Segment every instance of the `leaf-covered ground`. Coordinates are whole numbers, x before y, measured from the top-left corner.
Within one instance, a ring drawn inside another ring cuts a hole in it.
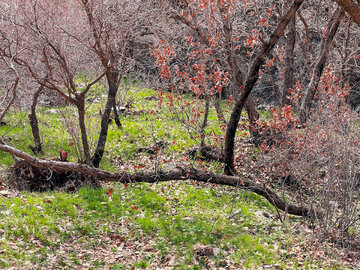
[[[61,192],[29,193],[4,192],[0,199],[0,267],[12,269],[346,269],[358,269],[358,265],[352,265],[354,259],[347,257],[329,244],[320,244],[313,238],[311,230],[297,219],[289,218],[283,223],[278,219],[275,209],[260,197],[252,194],[218,186],[200,185],[190,182],[172,182],[157,184],[131,184],[126,186],[114,184],[101,188],[84,187],[76,193],[70,194]]]

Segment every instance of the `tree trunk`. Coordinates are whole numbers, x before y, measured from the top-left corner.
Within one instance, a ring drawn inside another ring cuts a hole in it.
[[[85,158],[85,161],[87,165],[91,165],[90,147],[89,147],[87,134],[85,120],[85,100],[82,98],[76,105],[78,109],[79,117],[79,123],[81,134],[82,141],[84,154]]]
[[[119,118],[119,116],[116,105],[116,102],[114,102],[113,109],[114,115],[114,119],[116,124],[118,128],[121,128],[122,126],[121,122]]]
[[[358,3],[358,5],[351,0],[333,0],[333,1],[338,3],[346,12],[348,12],[351,17],[354,21],[354,22],[358,24],[359,28],[360,26],[360,7]]]
[[[210,97],[206,95],[205,98],[205,110],[204,117],[200,132],[201,141],[200,144],[200,148],[202,148],[206,146],[205,143],[206,133],[205,135],[206,126],[207,128],[208,119],[210,104]]]
[[[328,27],[329,31],[325,38],[322,41],[320,46],[321,48],[320,55],[317,61],[313,70],[311,80],[308,86],[303,99],[301,105],[299,113],[300,118],[300,122],[304,124],[307,120],[309,116],[310,111],[316,91],[321,78],[322,73],[326,63],[329,53],[331,49],[334,37],[337,31],[341,21],[344,15],[344,11],[340,7],[335,13],[332,20],[329,23]]]
[[[235,174],[234,161],[234,144],[237,127],[240,119],[241,113],[246,101],[258,79],[259,75],[259,70],[264,62],[265,58],[271,51],[279,39],[283,34],[286,27],[297,11],[300,7],[304,0],[294,0],[291,8],[281,20],[276,28],[272,34],[268,42],[263,44],[262,48],[253,61],[250,66],[249,72],[243,87],[241,94],[234,107],[227,127],[225,142],[225,173],[230,175]]]
[[[42,154],[43,154],[40,136],[39,131],[38,120],[36,114],[36,108],[38,100],[39,95],[40,95],[44,88],[44,87],[45,86],[41,85],[34,94],[31,107],[31,112],[28,116],[34,140],[34,146],[29,145],[29,147],[35,155]]]
[[[5,115],[8,111],[15,101],[17,94],[17,88],[19,81],[19,77],[17,77],[13,86],[12,87],[12,97],[10,101],[9,101],[7,105],[0,113],[0,122],[1,122]]]
[[[105,107],[104,112],[101,119],[101,127],[98,141],[93,158],[92,157],[93,165],[98,168],[101,161],[104,153],[107,139],[108,128],[110,115],[114,105],[118,89],[118,83],[121,78],[120,74],[117,70],[113,70],[107,74],[107,80],[109,89],[108,94],[107,101]]]
[[[250,125],[250,129],[256,130],[257,128],[257,122],[259,119],[259,114],[257,110],[256,109],[255,103],[251,95],[249,95],[245,103],[245,108],[248,114],[249,123]]]
[[[236,60],[234,48],[232,40],[232,27],[231,23],[228,18],[223,18],[223,28],[225,35],[226,42],[225,44],[227,55],[227,63],[231,70],[232,78],[235,96],[234,96],[237,101],[237,94],[242,87],[245,79],[243,73],[240,68]],[[256,109],[255,102],[250,95],[245,102],[245,108],[248,114],[250,133],[255,143],[258,137],[258,133],[256,132],[257,128],[257,122],[259,118],[259,114]]]
[[[285,57],[284,61],[285,66],[284,73],[283,90],[282,94],[281,101],[282,106],[291,104],[291,102],[288,97],[294,85],[294,53],[296,38],[296,14],[291,20],[289,24],[289,29],[287,33],[287,37],[285,47]]]
[[[122,183],[133,183],[142,182],[153,183],[169,181],[182,181],[190,179],[205,183],[209,183],[230,186],[250,191],[262,196],[278,209],[285,211],[289,214],[301,216],[322,218],[321,213],[314,211],[311,207],[310,209],[303,206],[298,206],[288,203],[282,199],[272,190],[262,185],[255,183],[250,180],[244,178],[240,179],[238,177],[221,175],[215,174],[211,172],[205,172],[192,168],[183,168],[167,172],[159,171],[152,173],[133,173],[133,174],[125,172],[119,173],[108,172],[88,165],[71,162],[63,162],[59,161],[38,159],[24,152],[9,146],[0,143],[0,150],[21,158],[31,165],[37,168],[42,168],[60,171],[69,171],[81,173],[88,176],[92,176],[99,180],[106,181],[114,181]]]

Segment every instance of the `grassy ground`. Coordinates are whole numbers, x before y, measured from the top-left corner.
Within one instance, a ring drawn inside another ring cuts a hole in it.
[[[12,198],[0,197],[1,220],[0,231],[0,266],[4,268],[14,266],[18,269],[103,269],[156,269],[206,269],[257,269],[272,265],[278,269],[312,269],[317,266],[324,267],[328,265],[330,269],[337,269],[337,263],[313,259],[311,254],[299,253],[298,236],[290,233],[299,221],[292,219],[283,224],[276,219],[273,207],[266,201],[255,195],[221,187],[211,186],[199,186],[188,183],[142,184],[124,186],[116,184],[102,188],[96,189],[85,187],[73,194],[59,192],[33,193],[21,193]],[[202,256],[196,253],[197,245],[204,245],[213,248],[214,256]],[[109,188],[113,189],[112,198],[108,194]]]
[[[52,191],[41,193],[22,192],[3,190],[0,196],[0,268],[21,269],[346,269],[359,269],[337,254],[331,244],[319,244],[313,239],[311,230],[298,218],[288,217],[282,223],[279,219],[276,210],[265,200],[253,194],[224,187],[209,185],[201,185],[188,181],[153,184],[104,184],[102,188],[83,187],[75,193]],[[158,101],[147,98],[156,95],[153,90],[145,89],[139,91],[131,90],[134,100],[131,112],[122,116],[123,129],[119,129],[112,123],[110,127],[106,155],[101,167],[110,171],[126,170],[153,170],[155,165],[164,168],[176,165],[177,160],[184,159],[183,153],[197,142],[189,139],[189,133],[173,116],[172,112],[167,110],[156,110]],[[69,152],[70,160],[76,161],[81,155],[77,149],[76,113],[71,107],[39,109],[40,129],[46,157],[50,158],[58,155],[59,147]],[[31,142],[31,132],[24,112],[13,112],[6,117],[7,126],[0,126],[0,132],[10,144],[29,152],[27,147]],[[93,103],[87,109],[87,120],[90,144],[95,146],[99,124],[99,104]],[[154,156],[137,152],[138,147],[150,146],[161,139],[170,145],[159,154]],[[207,132],[213,143],[222,131],[213,109],[210,115],[210,123]],[[12,164],[10,156],[0,152],[0,162],[4,168]],[[211,163],[201,165],[216,172],[221,169],[221,164]],[[91,93],[92,97],[102,94],[101,89]],[[226,111],[227,105],[223,104]]]

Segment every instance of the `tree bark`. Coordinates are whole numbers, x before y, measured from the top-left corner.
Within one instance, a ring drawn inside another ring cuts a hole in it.
[[[12,97],[11,99],[7,105],[2,111],[0,114],[0,122],[1,122],[5,115],[13,104],[16,98],[17,94],[17,88],[19,81],[19,77],[17,77],[13,86],[12,87]]]
[[[89,146],[87,134],[85,120],[85,100],[83,99],[81,99],[76,105],[78,109],[79,117],[78,119],[80,128],[82,141],[84,154],[85,158],[85,161],[87,165],[91,165],[92,164],[91,161],[90,148]]]
[[[333,0],[333,1],[338,3],[345,11],[349,13],[350,16],[359,27],[360,27],[360,7],[358,3],[358,5],[351,0]]]
[[[110,115],[114,105],[118,89],[118,82],[120,81],[121,77],[120,73],[116,70],[111,70],[107,75],[108,87],[109,87],[107,100],[104,112],[101,119],[101,127],[98,141],[97,146],[95,150],[94,156],[92,158],[92,162],[95,167],[99,167],[99,165],[102,159],[105,149],[107,138],[109,122]]]
[[[232,76],[233,86],[235,88],[233,92],[237,94],[242,87],[245,79],[243,73],[240,68],[236,60],[235,53],[233,48],[232,35],[232,26],[228,19],[223,18],[223,28],[225,35],[226,44],[225,44],[227,56],[227,63],[230,67]],[[255,102],[250,95],[245,102],[245,108],[248,114],[249,124],[251,131],[255,131],[257,128],[257,122],[259,118],[259,114],[256,109]],[[257,138],[257,133],[255,132],[251,132],[253,138],[255,142]],[[233,97],[237,100],[236,96]]]
[[[207,126],[208,120],[209,111],[210,105],[210,98],[209,96],[205,96],[205,109],[203,121],[200,132],[201,141],[200,142],[200,148],[202,148],[206,146],[205,143],[206,134],[205,131]]]
[[[7,145],[0,144],[0,150],[9,153],[22,159],[31,165],[38,168],[48,169],[60,171],[69,171],[76,172],[95,177],[99,180],[108,181],[114,181],[124,183],[133,183],[142,182],[153,183],[169,181],[182,181],[192,179],[200,182],[223,185],[235,187],[253,192],[265,198],[273,205],[280,210],[285,211],[289,214],[308,217],[321,217],[321,213],[315,211],[302,206],[298,206],[290,204],[280,198],[275,192],[268,188],[246,179],[242,179],[232,176],[218,175],[211,172],[205,172],[192,168],[180,168],[177,170],[167,172],[145,173],[129,173],[125,172],[119,173],[115,173],[106,171],[84,164],[69,162],[65,162],[50,160],[38,159],[24,152]]]
[[[122,127],[121,120],[120,122],[118,111],[116,106],[116,102],[114,102],[113,109],[114,115],[114,119],[116,124],[118,128],[121,128]]]
[[[281,103],[283,106],[285,105],[289,105],[292,103],[291,102],[288,97],[290,96],[290,92],[292,89],[294,85],[294,64],[295,66],[294,59],[294,53],[296,38],[296,14],[291,20],[289,24],[289,29],[287,33],[287,37],[285,47],[285,57],[284,61],[285,66],[284,73],[283,90],[282,94]]]
[[[41,85],[40,86],[34,94],[33,97],[31,108],[31,112],[28,116],[33,136],[34,142],[34,146],[29,145],[29,147],[35,155],[42,154],[43,154],[39,130],[38,121],[36,113],[36,108],[38,100],[39,95],[40,95],[44,88],[44,87],[45,86]]]
[[[322,41],[320,46],[321,48],[320,55],[314,67],[312,74],[311,80],[308,86],[301,104],[299,114],[301,124],[307,121],[316,91],[320,81],[321,77],[323,71],[330,51],[332,46],[334,37],[337,31],[343,17],[345,13],[342,8],[338,8],[328,26],[329,31],[325,38]]]
[[[272,34],[268,42],[263,44],[262,48],[253,61],[250,66],[249,72],[245,82],[241,94],[234,107],[227,127],[225,142],[225,173],[229,175],[235,174],[234,161],[234,142],[237,128],[240,118],[242,110],[246,101],[258,79],[259,75],[259,70],[264,62],[265,58],[271,51],[279,39],[283,34],[288,24],[295,14],[300,7],[304,0],[294,0],[294,1],[291,7],[284,17],[282,18],[277,27]]]

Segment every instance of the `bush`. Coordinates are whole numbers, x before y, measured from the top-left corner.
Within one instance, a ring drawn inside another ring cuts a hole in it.
[[[322,217],[315,217],[321,237],[342,244],[350,244],[359,237],[360,219],[359,199],[360,173],[359,144],[360,120],[358,114],[352,110],[346,102],[348,91],[337,86],[331,73],[327,71],[318,90],[316,102],[313,106],[313,111],[305,127],[300,125],[293,107],[287,106],[273,110],[271,121],[261,123],[262,134],[266,135],[260,148],[262,152],[256,163],[257,171],[266,174],[273,184],[279,184],[285,187],[291,186],[296,189],[296,200],[322,212]]]

